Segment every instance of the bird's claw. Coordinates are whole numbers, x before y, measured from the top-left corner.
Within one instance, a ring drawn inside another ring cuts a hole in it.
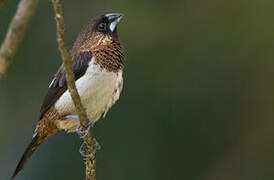
[[[95,124],[92,120],[90,116],[88,114],[88,119],[89,121],[88,126],[86,130],[82,130],[80,122],[79,123],[76,129],[77,134],[81,137],[79,138],[85,138],[89,132],[92,127],[94,127],[94,123]]]
[[[93,138],[93,151],[90,153],[87,152],[87,146],[86,142],[83,142],[83,143],[80,148],[79,151],[82,156],[86,159],[90,159],[95,157],[96,152],[101,149],[101,147],[97,140],[95,139],[97,138]]]

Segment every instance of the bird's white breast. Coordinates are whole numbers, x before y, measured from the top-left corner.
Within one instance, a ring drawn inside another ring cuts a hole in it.
[[[122,77],[122,70],[117,73],[113,72],[106,71],[108,70],[102,69],[99,65],[95,64],[93,58],[90,62],[85,74],[80,78],[76,82],[76,86],[80,96],[83,104],[93,121],[97,121],[103,113],[106,113],[111,106],[119,99],[120,93],[122,89],[123,78]],[[59,99],[56,103],[55,106],[58,112],[62,115],[75,114],[75,110],[70,94],[67,90]]]

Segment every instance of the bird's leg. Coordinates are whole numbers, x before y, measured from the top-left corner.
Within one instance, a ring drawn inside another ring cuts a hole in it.
[[[82,130],[81,127],[80,121],[76,129],[77,134],[81,137],[79,138],[85,138],[88,133],[89,133],[90,129],[90,128],[94,127],[95,123],[87,113],[88,120],[89,122],[88,121],[88,126],[86,130]]]
[[[94,127],[95,123],[87,113],[88,121],[89,121],[88,126],[86,130],[82,130],[81,127],[80,121],[76,129],[77,134],[81,137],[79,138],[85,138],[88,133],[90,130],[90,128]],[[79,121],[79,116],[77,115],[68,115],[64,117],[67,119],[78,119]]]
[[[101,147],[97,140],[95,139],[97,138],[93,138],[94,147],[93,151],[89,154],[87,152],[87,146],[86,142],[83,142],[83,143],[80,148],[79,151],[82,156],[86,159],[90,159],[94,157],[95,157],[96,152],[101,149]]]

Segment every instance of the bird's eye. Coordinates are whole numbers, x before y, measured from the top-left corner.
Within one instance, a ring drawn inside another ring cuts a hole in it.
[[[98,26],[98,30],[102,31],[106,30],[106,25],[107,27],[106,23],[100,23]]]

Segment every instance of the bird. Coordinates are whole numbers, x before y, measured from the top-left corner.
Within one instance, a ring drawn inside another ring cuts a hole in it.
[[[75,83],[83,105],[86,110],[90,122],[88,127],[91,127],[99,120],[101,116],[105,117],[106,113],[119,98],[123,85],[123,79],[124,59],[125,55],[124,48],[119,39],[117,31],[117,26],[123,15],[119,13],[109,13],[94,17],[84,26],[78,35],[70,52],[72,63],[72,67],[75,78]],[[11,178],[12,180],[21,171],[27,161],[40,144],[59,131],[64,130],[67,132],[77,132],[84,137],[89,129],[85,132],[81,131],[79,123],[79,118],[67,87],[65,69],[64,64],[62,64],[52,80],[49,86],[41,107],[40,112],[39,120],[37,124],[31,141],[22,156]]]

